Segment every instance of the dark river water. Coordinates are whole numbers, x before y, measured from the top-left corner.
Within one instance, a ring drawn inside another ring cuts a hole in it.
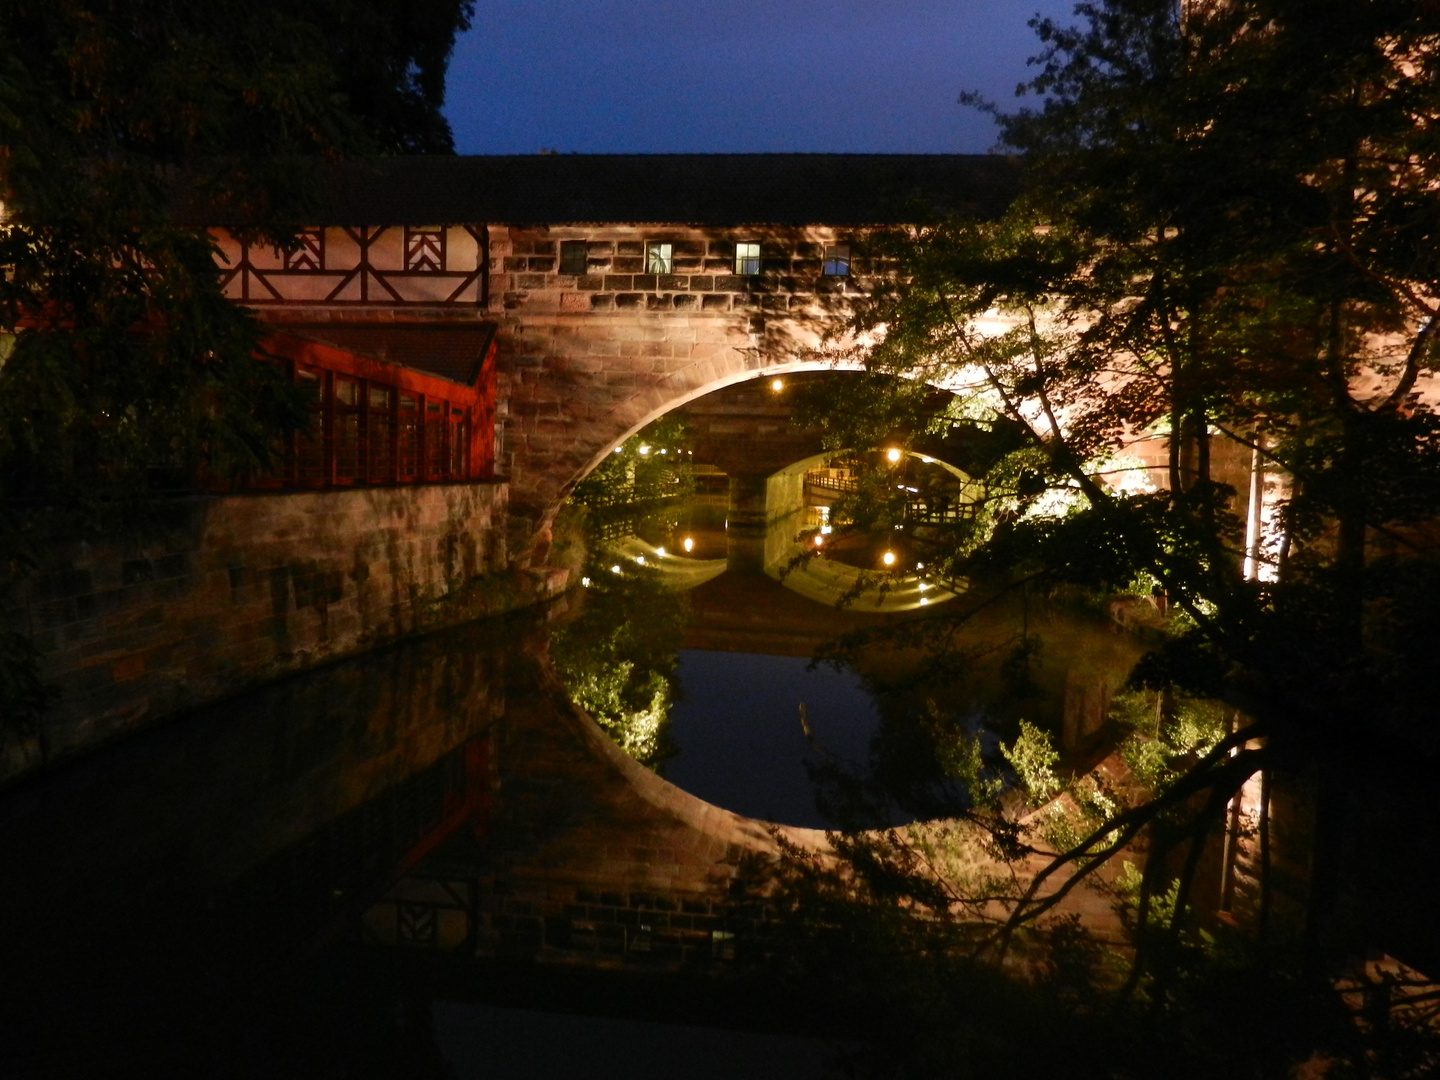
[[[507,875],[563,874],[565,861],[596,858],[595,819],[630,813],[614,794],[617,770],[579,725],[550,666],[558,637],[605,607],[576,593],[550,611],[451,630],[299,676],[191,715],[0,793],[0,1076],[299,1077],[821,1077],[838,1035],[801,1002],[725,979],[671,980],[635,972],[617,981],[573,964],[535,964],[533,933],[568,948],[600,915],[577,910],[564,928],[527,918]],[[762,579],[721,577],[692,590],[650,660],[672,671],[679,690],[670,714],[660,775],[699,798],[751,818],[822,827],[806,763],[866,763],[884,720],[874,681],[895,658],[877,657],[866,672],[808,667],[815,646],[856,620]],[[437,957],[451,921],[500,911],[501,940],[482,963]],[[1078,660],[1117,680],[1131,652],[1092,625],[1093,653]],[[1046,667],[1048,709],[1058,727],[1073,665],[1055,658]],[[724,959],[729,932],[717,914],[693,916],[708,956]],[[622,950],[648,949],[649,927],[620,912]],[[626,901],[580,891],[574,902],[608,910]],[[1055,618],[1057,641],[1074,632],[1073,619]]]
[[[858,765],[864,762],[880,718],[874,700],[855,673],[824,668],[811,670],[808,658],[699,650],[681,650],[678,671],[682,696],[670,713],[671,733],[678,752],[664,763],[663,774],[670,781],[705,800],[746,815],[780,823],[822,828],[835,824],[818,812],[807,766],[824,753]],[[808,739],[799,719],[802,705],[812,733]]]

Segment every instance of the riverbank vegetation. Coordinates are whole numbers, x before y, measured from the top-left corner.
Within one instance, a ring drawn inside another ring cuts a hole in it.
[[[1436,316],[1440,309],[1440,25],[1434,7],[1400,2],[1098,0],[1077,6],[1075,25],[1039,18],[1033,106],[1012,111],[967,98],[996,117],[1003,146],[1026,158],[1027,193],[998,221],[945,220],[874,240],[900,272],[877,289],[850,329],[880,339],[856,355],[870,375],[863,396],[836,388],[812,400],[802,420],[827,427],[831,447],[887,443],[932,453],[986,432],[1007,446],[983,472],[988,530],[957,525],[930,558],[944,573],[987,583],[990,590],[1129,596],[1164,610],[1163,627],[1131,678],[1156,724],[1126,746],[1133,798],[1076,780],[1063,828],[1025,817],[999,797],[1004,776],[1025,778],[1044,750],[980,748],[956,718],[931,717],[938,772],[960,781],[952,815],[979,828],[991,855],[1016,871],[1002,889],[978,879],[972,895],[947,894],[922,844],[894,835],[879,851],[850,835],[847,889],[926,916],[909,947],[937,962],[959,954],[924,942],[955,910],[986,908],[989,920],[965,922],[959,955],[1006,960],[1023,941],[1070,941],[1063,905],[1093,885],[1129,912],[1124,968],[1084,1010],[1173,1019],[1172,1035],[1211,1017],[1216,1044],[1244,1020],[1205,986],[1244,952],[1247,999],[1317,991],[1353,954],[1373,945],[1383,898],[1355,899],[1355,813],[1391,773],[1439,756],[1426,673],[1440,651],[1440,425],[1435,414]],[[1236,835],[1233,808],[1259,783],[1257,897],[1237,931],[1215,927],[1212,902],[1196,894],[1206,854]],[[1302,786],[1313,815],[1297,914],[1282,927],[1275,913],[1269,793],[1281,781]],[[1278,1076],[1320,1045],[1295,1024],[1242,1065]],[[928,647],[962,671],[968,658],[946,649],[964,606],[951,605],[927,619]],[[1139,1060],[1102,1075],[1205,1075],[1198,1056],[1189,1070],[1152,1072]],[[1159,449],[1148,470],[1118,456],[1146,443]],[[912,388],[927,382],[954,392],[943,410]],[[1374,1058],[1334,1049],[1363,1074]],[[1029,808],[1055,794],[1030,788]]]
[[[305,423],[310,405],[274,366],[254,357],[261,331],[251,314],[223,297],[211,238],[194,220],[200,206],[287,250],[314,197],[301,162],[352,154],[451,152],[450,132],[440,113],[447,65],[456,33],[469,26],[472,0],[428,0],[399,7],[384,2],[201,4],[148,0],[79,4],[9,0],[0,10],[0,361],[0,605],[49,537],[137,531],[145,526],[142,500],[187,489],[198,479],[264,472],[285,435]],[[22,631],[0,626],[0,739],[33,726],[49,698],[36,677],[34,652]]]

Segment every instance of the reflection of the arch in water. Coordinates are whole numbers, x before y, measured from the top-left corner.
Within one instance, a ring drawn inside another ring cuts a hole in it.
[[[341,994],[310,957],[350,945],[385,944],[423,954],[534,958],[646,969],[729,965],[737,935],[754,921],[731,891],[745,853],[774,850],[766,828],[689,796],[624,757],[568,700],[546,665],[544,625],[513,619],[501,625],[466,627],[306,675],[204,712],[0,797],[0,837],[8,886],[0,900],[0,948],[8,978],[0,989],[0,1024],[7,1032],[7,1061],[41,1061],[56,1074],[110,1076],[143,1059],[150,1074],[226,1075],[243,1063],[284,1060],[292,1040],[323,1045],[336,1030],[293,1031],[280,1012],[323,1024],[312,994]],[[385,997],[383,972],[340,995]]]

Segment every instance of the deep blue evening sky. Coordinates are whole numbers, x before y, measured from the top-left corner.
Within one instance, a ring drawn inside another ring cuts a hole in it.
[[[460,153],[536,153],[542,148],[582,152],[984,152],[995,142],[990,119],[955,103],[960,91],[975,88],[1007,104],[1038,45],[1026,21],[1038,11],[1067,16],[1074,0],[479,0],[473,29],[458,42],[450,73],[447,111]]]

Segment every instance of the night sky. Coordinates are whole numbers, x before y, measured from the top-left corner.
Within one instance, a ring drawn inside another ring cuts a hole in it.
[[[1026,22],[1038,11],[1057,16],[1069,14],[1073,0],[479,0],[473,27],[458,43],[450,71],[447,110],[460,154],[529,154],[545,148],[586,153],[713,152],[776,152],[981,153],[990,149],[996,139],[990,119],[955,102],[961,91],[977,89],[1008,106],[1038,44]]]

